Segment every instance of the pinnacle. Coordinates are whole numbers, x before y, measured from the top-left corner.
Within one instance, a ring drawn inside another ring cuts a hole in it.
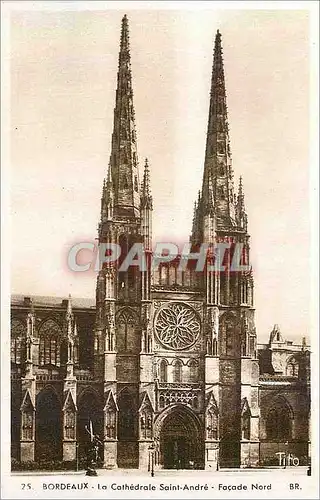
[[[145,158],[144,172],[142,186],[142,196],[148,197],[149,195],[150,197],[150,174],[148,160],[149,159]]]
[[[68,316],[72,315],[72,301],[70,292],[68,296],[67,309],[67,314]]]
[[[221,39],[221,34],[218,29],[216,34],[215,41],[215,52],[216,54],[217,50],[220,52],[222,52]]]
[[[240,176],[239,181],[238,195],[239,197],[243,197],[243,185],[242,176]]]
[[[109,189],[112,188],[112,177],[111,170],[112,166],[111,168],[111,164],[109,161],[108,169],[107,180],[108,181],[104,180],[105,185],[108,186]]]

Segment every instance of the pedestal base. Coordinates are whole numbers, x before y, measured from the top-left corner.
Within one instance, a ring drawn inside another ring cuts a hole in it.
[[[64,441],[63,444],[63,461],[72,461],[76,460],[76,441]]]
[[[23,442],[23,440],[20,444],[20,456],[21,462],[27,462],[34,461],[35,459],[35,445],[34,441]]]
[[[105,441],[104,444],[104,467],[108,469],[112,469],[117,468],[117,441]]]

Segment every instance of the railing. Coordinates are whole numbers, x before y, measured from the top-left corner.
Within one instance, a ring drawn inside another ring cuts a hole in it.
[[[189,390],[187,391],[194,390],[201,390],[203,384],[199,382],[191,383],[192,382],[182,383],[184,382],[176,383],[172,382],[174,383],[156,381],[156,385],[158,390]]]

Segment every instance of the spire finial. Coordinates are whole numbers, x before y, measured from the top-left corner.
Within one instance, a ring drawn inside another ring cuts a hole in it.
[[[126,14],[125,13],[122,19],[121,32],[121,42],[120,44],[121,48],[125,48],[129,49],[129,26],[128,19]]]

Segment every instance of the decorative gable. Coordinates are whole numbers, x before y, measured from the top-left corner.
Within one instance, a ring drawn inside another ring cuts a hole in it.
[[[116,439],[117,435],[116,429],[117,425],[117,413],[119,410],[118,406],[112,391],[110,389],[106,395],[106,400],[104,408],[105,434],[106,439]]]
[[[110,390],[107,392],[105,405],[104,407],[104,411],[112,410],[117,411],[119,411],[119,409],[116,401],[112,391]]]
[[[77,410],[77,408],[72,394],[70,390],[68,390],[68,391],[65,398],[64,404],[62,409],[63,411],[76,412]]]
[[[247,398],[246,397],[242,399],[241,404],[241,415],[247,414],[251,415],[251,412]]]
[[[34,411],[35,409],[31,396],[30,391],[31,390],[27,389],[24,395],[20,409],[23,412]]]
[[[145,392],[141,394],[141,401],[139,409],[139,412],[147,411],[154,412],[154,409],[148,393],[146,390]]]

